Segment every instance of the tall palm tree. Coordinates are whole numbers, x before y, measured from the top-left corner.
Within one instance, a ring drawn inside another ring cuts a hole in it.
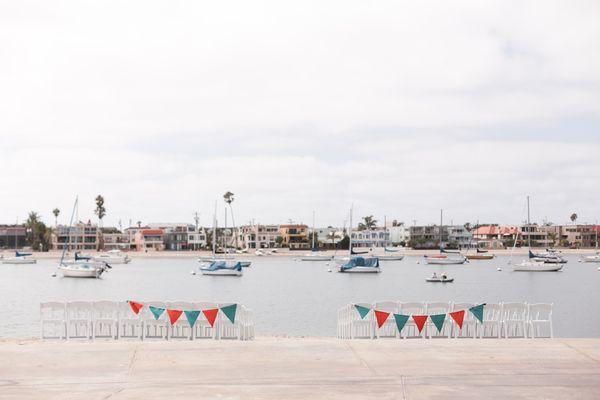
[[[575,223],[578,217],[579,216],[575,213],[572,213],[570,217],[570,220],[574,223]]]
[[[234,193],[227,191],[223,196],[224,201],[228,204],[230,211],[232,219],[232,226],[233,224],[232,230],[233,234],[235,237],[235,246],[236,250],[238,248],[238,244],[237,235],[235,232],[235,223],[234,216],[231,203],[234,201]]]
[[[374,219],[373,215],[371,215],[363,217],[363,222],[360,222],[358,226],[358,230],[369,230],[374,229],[377,225],[377,220]]]
[[[57,226],[57,219],[60,213],[60,210],[58,208],[54,208],[52,211],[52,212],[55,217],[55,226]]]
[[[98,195],[95,199],[96,208],[94,212],[98,217],[99,222],[97,230],[97,250],[104,249],[104,243],[102,231],[102,220],[106,214],[106,210],[104,206],[104,199],[102,195]]]

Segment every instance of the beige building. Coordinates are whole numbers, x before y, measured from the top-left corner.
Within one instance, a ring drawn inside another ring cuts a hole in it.
[[[248,225],[237,228],[237,233],[239,242],[238,244],[241,248],[250,249],[273,248],[277,247],[277,238],[281,236],[279,226],[277,225],[266,225],[256,224],[254,225]]]
[[[288,224],[284,225],[279,225],[279,233],[283,240],[282,245],[292,250],[310,249],[309,236],[308,226],[303,224]]]

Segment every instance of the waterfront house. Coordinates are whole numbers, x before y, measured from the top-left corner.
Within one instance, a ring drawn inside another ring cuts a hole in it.
[[[241,248],[250,249],[273,248],[277,247],[277,238],[281,236],[280,231],[280,227],[277,225],[270,225],[253,224],[241,226],[235,230],[238,237],[238,244]]]
[[[27,232],[25,226],[15,225],[0,225],[0,249],[14,249],[23,248],[26,244],[26,236]]]
[[[382,228],[376,228],[371,230],[364,230],[352,231],[352,242],[354,247],[385,247],[390,245],[390,232]]]
[[[309,236],[308,226],[303,224],[286,224],[279,226],[279,232],[282,239],[282,243],[284,247],[287,247],[292,250],[310,249]]]
[[[66,249],[70,251],[76,251],[97,250],[98,231],[97,225],[92,224],[88,221],[88,223],[79,222],[70,227],[63,225],[58,225],[54,230],[51,241],[53,250],[61,250]]]
[[[140,229],[135,233],[134,240],[136,250],[141,251],[146,251],[150,250],[157,251],[164,249],[164,233],[163,229],[158,229],[146,228],[144,229]]]

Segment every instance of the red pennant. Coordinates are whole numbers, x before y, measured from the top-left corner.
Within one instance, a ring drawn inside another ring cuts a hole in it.
[[[175,324],[183,312],[184,311],[178,310],[173,310],[167,309],[167,311],[171,325]]]
[[[219,309],[218,308],[216,309],[202,310],[202,312],[206,318],[212,328],[214,325],[214,323],[218,314]]]
[[[128,301],[129,304],[132,310],[137,315],[143,306],[143,304],[136,302],[132,301]]]
[[[378,328],[382,328],[381,327],[386,321],[390,314],[389,312],[386,312],[374,310],[378,326]]]
[[[417,315],[413,315],[412,318],[416,325],[418,329],[418,330],[420,334],[427,320],[428,316]]]
[[[458,311],[450,313],[449,314],[459,327],[461,330],[462,328],[465,312],[464,310],[463,310],[460,311]]]

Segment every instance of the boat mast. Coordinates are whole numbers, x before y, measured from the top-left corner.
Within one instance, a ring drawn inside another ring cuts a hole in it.
[[[315,251],[315,212],[313,209],[313,221],[312,238],[312,251]]]
[[[384,215],[384,251],[387,246],[388,243],[387,238],[387,224],[386,215]]]
[[[217,241],[216,234],[216,225],[217,221],[216,219],[217,207],[217,203],[215,200],[215,210],[213,216],[213,236],[212,240],[213,250],[212,248],[213,255],[213,259],[217,258],[216,257],[216,239]]]
[[[527,197],[527,216],[528,234],[528,247],[530,250],[531,246],[531,235],[530,216],[530,199],[528,195]]]
[[[440,247],[440,251],[442,250],[443,236],[443,209],[441,209],[440,212],[440,241],[439,245]]]
[[[75,215],[75,210],[77,209],[78,205],[78,196],[76,196],[76,200],[75,200],[71,216],[67,233],[68,240],[65,246],[63,246],[63,250],[61,256],[59,265],[63,265],[63,262],[66,251],[69,246],[71,238],[71,229],[73,221],[73,219]]]
[[[350,210],[349,221],[349,254],[351,257],[352,253],[352,223],[353,207],[353,203]]]

